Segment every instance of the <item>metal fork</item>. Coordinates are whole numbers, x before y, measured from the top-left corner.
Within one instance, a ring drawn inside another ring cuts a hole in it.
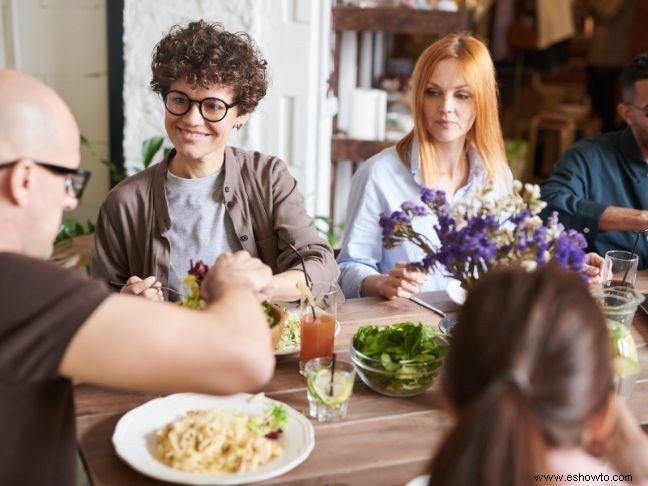
[[[172,288],[162,286],[162,287],[159,288],[162,290],[166,290],[170,292],[174,293],[182,297],[186,297],[186,294],[180,292]],[[110,281],[109,284],[115,287],[119,288],[123,287],[128,284],[125,283]]]

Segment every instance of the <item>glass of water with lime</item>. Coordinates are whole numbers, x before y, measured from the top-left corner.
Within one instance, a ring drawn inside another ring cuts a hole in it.
[[[352,394],[355,377],[355,369],[353,364],[347,361],[335,360],[327,357],[312,359],[305,364],[304,373],[306,377],[310,416],[324,422],[342,419],[346,416],[349,400]]]
[[[594,290],[593,294],[601,307],[606,318],[609,332],[612,358],[612,365],[614,376],[614,381],[617,393],[624,398],[628,398],[632,392],[640,369],[639,364],[636,344],[631,332],[632,321],[638,305],[644,300],[643,296],[632,289],[627,287],[612,287]]]

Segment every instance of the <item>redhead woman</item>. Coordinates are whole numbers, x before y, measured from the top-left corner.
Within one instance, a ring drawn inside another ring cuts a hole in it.
[[[622,399],[614,394],[609,339],[605,318],[587,287],[576,274],[569,273],[556,266],[548,266],[530,273],[518,268],[496,269],[478,282],[469,294],[453,333],[440,380],[442,396],[456,423],[441,445],[432,466],[430,484],[437,486],[516,486],[537,484],[533,475],[563,475],[563,481],[554,479],[551,484],[635,484],[646,486],[648,477],[648,440]],[[590,478],[569,482],[567,476],[571,474]]]
[[[166,297],[176,301],[177,293],[163,294],[159,287],[168,287],[180,293],[184,292],[182,281],[189,268],[190,260],[212,263],[220,253],[244,250],[273,268],[274,299],[293,300],[300,296],[295,284],[304,281],[301,257],[312,280],[335,283],[339,273],[330,246],[317,233],[312,218],[307,214],[295,180],[279,158],[229,146],[231,133],[243,126],[266,93],[268,83],[265,60],[247,34],[227,32],[220,24],[201,21],[173,27],[156,46],[153,54],[151,87],[160,97],[167,134],[174,148],[160,163],[125,180],[111,191],[101,208],[96,229],[92,274],[108,282],[127,283],[120,291],[158,300]]]
[[[486,46],[472,35],[454,34],[443,38],[426,49],[417,61],[412,78],[412,110],[415,128],[395,146],[386,149],[363,164],[354,176],[349,200],[345,234],[338,262],[341,270],[340,283],[346,297],[378,295],[388,298],[408,297],[420,291],[445,289],[448,280],[441,274],[425,274],[406,270],[405,262],[420,260],[423,256],[418,248],[408,242],[394,249],[385,250],[381,243],[381,229],[378,222],[381,213],[391,214],[405,200],[417,201],[422,187],[444,189],[450,201],[461,200],[474,186],[492,184],[496,195],[510,192],[512,185],[512,176],[506,161],[498,111],[498,95],[493,64]],[[418,230],[434,242],[436,238],[429,219]]]

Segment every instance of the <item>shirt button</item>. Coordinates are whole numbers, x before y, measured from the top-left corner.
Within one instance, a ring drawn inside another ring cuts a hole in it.
[[[233,207],[233,203],[232,201],[228,201],[226,205],[226,206],[228,209]]]
[[[583,230],[583,233],[588,234],[590,231],[591,230],[587,227],[586,226]]]
[[[244,242],[248,240],[248,236],[246,235],[242,235],[240,238],[240,240]]]
[[[229,186],[225,186],[224,189],[225,192],[229,192],[230,189]]]

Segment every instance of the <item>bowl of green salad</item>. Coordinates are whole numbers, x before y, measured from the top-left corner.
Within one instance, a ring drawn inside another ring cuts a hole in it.
[[[352,339],[351,348],[351,358],[362,381],[373,390],[384,395],[396,397],[407,397],[420,394],[430,387],[438,373],[447,349],[447,342],[444,335],[435,328],[418,323],[404,322],[385,326],[366,325],[359,328]]]

